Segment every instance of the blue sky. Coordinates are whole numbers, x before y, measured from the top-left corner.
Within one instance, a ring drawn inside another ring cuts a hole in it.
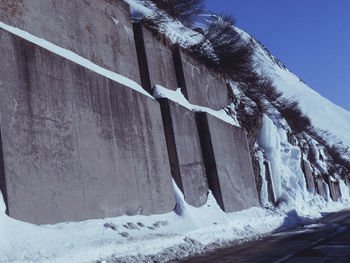
[[[306,82],[310,87],[340,106],[350,111],[350,0],[205,0],[206,8],[218,13],[232,14],[237,21],[236,25],[251,34],[261,42],[293,72]]]

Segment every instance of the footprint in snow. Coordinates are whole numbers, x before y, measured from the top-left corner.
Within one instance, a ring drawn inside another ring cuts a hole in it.
[[[105,228],[109,228],[115,231],[117,231],[118,227],[119,226],[117,226],[112,223],[105,223],[104,226]]]
[[[121,235],[121,236],[127,238],[125,237],[129,237],[129,234],[126,232],[122,232],[118,234]]]
[[[140,230],[134,223],[130,222],[127,223],[127,224],[129,228],[129,229],[136,230]]]
[[[146,226],[142,223],[140,222],[137,223],[138,226],[143,228],[144,227]]]
[[[162,226],[166,226],[170,224],[166,221],[158,221],[155,223],[157,223]]]
[[[160,224],[157,222],[152,225],[156,228],[160,228]]]
[[[134,223],[130,222],[128,222],[128,223],[123,225],[124,228],[130,230],[140,230]]]

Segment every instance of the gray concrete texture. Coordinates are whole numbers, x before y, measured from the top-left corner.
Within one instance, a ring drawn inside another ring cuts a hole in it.
[[[174,46],[174,59],[177,70],[177,77],[179,81],[179,86],[182,88],[183,92],[188,99],[190,103],[211,108],[217,110],[224,108],[230,103],[228,89],[225,79],[223,76],[208,69],[204,64],[199,62],[197,59],[183,51],[179,46]]]
[[[2,58],[2,66],[0,70],[0,99],[1,129],[4,171],[0,174],[3,178],[2,191],[6,196],[9,216],[22,220],[39,224],[81,220],[91,218],[100,218],[124,215],[165,213],[174,209],[175,201],[159,102],[106,78],[4,31],[0,29],[0,54]]]
[[[276,197],[275,192],[273,188],[272,178],[271,177],[271,173],[270,162],[266,161],[264,161],[265,171],[265,177],[267,182],[268,200],[274,204],[278,203],[277,202],[277,198],[279,197]]]
[[[339,183],[339,182],[334,179],[331,180],[330,176],[328,176],[328,183],[331,197],[334,202],[337,202],[341,196],[340,188]]]
[[[325,198],[327,198],[326,192],[324,186],[324,184],[326,184],[324,180],[323,179],[318,177],[319,178],[315,178],[315,183],[316,189],[318,194]]]
[[[309,162],[305,160],[302,160],[302,169],[305,177],[307,188],[310,192],[315,193],[316,191],[314,179],[313,172],[312,168]]]
[[[152,89],[155,85],[159,85],[171,90],[176,90],[178,87],[172,53],[172,43],[167,37],[158,32],[147,29],[139,24],[135,24],[134,27],[135,40],[137,49],[137,53],[141,76],[142,85],[147,92],[152,93]]]
[[[123,0],[91,0],[87,1],[77,0],[2,0],[0,4],[0,21],[19,28],[64,48],[68,49],[90,60],[95,63],[108,69],[121,74],[139,83],[140,79],[133,33],[130,16],[130,8]]]
[[[206,203],[208,191],[208,185],[206,176],[205,165],[203,159],[198,132],[196,124],[195,113],[192,111],[174,102],[167,99],[159,99],[161,107],[164,126],[172,174],[174,179],[184,195],[185,200],[191,205],[198,207],[203,205]]]
[[[196,117],[206,169],[209,187],[213,192],[215,197],[222,209],[226,212],[232,212],[237,211],[255,206],[259,206],[259,202],[249,149],[246,133],[239,128],[231,125],[206,113],[197,113]]]

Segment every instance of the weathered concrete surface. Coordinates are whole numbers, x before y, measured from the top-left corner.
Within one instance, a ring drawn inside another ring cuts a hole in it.
[[[272,180],[271,175],[270,163],[268,161],[264,161],[265,173],[265,177],[267,181],[267,182],[268,200],[274,204],[278,203],[277,202],[277,198],[275,194],[275,192],[273,188]]]
[[[206,203],[208,191],[208,185],[206,176],[205,165],[203,160],[199,137],[199,136],[196,124],[195,113],[174,102],[167,99],[159,99],[161,107],[164,126],[172,174],[177,184],[183,193],[186,201],[190,204],[197,207],[204,205]]]
[[[20,28],[57,45],[70,50],[90,60],[99,65],[121,74],[139,83],[140,83],[140,77],[138,68],[134,38],[130,17],[130,8],[123,0],[91,0],[87,1],[77,0],[47,0],[43,1],[35,0],[2,0],[0,3],[0,21]]]
[[[327,198],[326,192],[325,190],[325,186],[326,182],[321,178],[315,178],[315,183],[316,189],[318,194],[325,198]]]
[[[188,99],[190,103],[211,108],[217,110],[221,109],[229,104],[229,99],[228,88],[224,77],[210,70],[192,56],[186,53],[178,47],[174,46],[173,54],[176,67],[177,76],[179,83],[178,85],[182,88],[184,94]]]
[[[341,196],[340,188],[339,183],[338,181],[333,178],[332,179],[329,175],[328,177],[328,183],[331,197],[334,202],[337,202]]]
[[[141,74],[141,79],[142,85],[147,92],[152,93],[152,89],[156,84],[172,90],[176,90],[178,86],[176,77],[175,68],[172,55],[172,45],[169,39],[160,33],[151,31],[139,24],[134,24],[135,43],[136,43],[139,66]]]
[[[4,173],[6,184],[6,189],[1,189],[6,195],[9,215],[18,219],[39,224],[116,216],[120,215],[149,214],[168,212],[174,208],[175,201],[160,109],[158,102],[135,91],[88,70],[8,33],[0,29],[0,54],[2,58],[2,66],[0,70],[0,107]]]
[[[303,172],[305,177],[307,188],[310,192],[315,193],[316,191],[315,184],[313,176],[313,171],[309,162],[305,160],[302,160],[302,164],[301,164]]]
[[[259,205],[258,197],[249,150],[246,134],[239,128],[231,125],[206,113],[197,113],[196,117],[197,121],[206,169],[208,179],[209,187],[213,192],[216,199],[223,210],[227,212],[231,212],[240,210]]]

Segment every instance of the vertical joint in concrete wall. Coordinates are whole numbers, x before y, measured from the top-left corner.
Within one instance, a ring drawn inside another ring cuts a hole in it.
[[[208,183],[209,187],[213,192],[215,198],[222,209],[224,210],[224,203],[222,197],[217,170],[214,152],[213,153],[213,148],[211,138],[208,121],[206,113],[196,113],[196,119],[197,125],[200,141],[203,157],[205,165]]]
[[[180,46],[177,44],[175,44],[172,49],[174,65],[175,67],[176,76],[178,87],[180,87],[182,92],[186,99],[188,99],[188,94],[187,89],[182,62],[181,54],[180,50]]]
[[[313,193],[314,193],[316,189],[315,184],[314,178],[313,174],[314,174],[313,170],[309,162],[305,160],[302,160],[301,163],[301,167],[304,174],[305,182],[306,180],[306,185],[307,189]]]
[[[173,126],[172,119],[169,106],[167,99],[158,99],[158,100],[160,104],[163,123],[164,130],[165,134],[166,142],[170,164],[171,172],[174,179],[177,185],[180,189],[184,193],[184,189],[180,172],[180,170],[177,151],[176,152],[176,147],[174,131]]]
[[[134,36],[138,62],[141,80],[141,84],[144,89],[149,93],[152,95],[152,89],[149,71],[148,69],[148,65],[146,52],[144,42],[144,38],[143,34],[142,25],[139,23],[133,23]]]
[[[265,176],[267,181],[268,199],[268,200],[274,204],[276,204],[276,197],[275,197],[272,183],[270,167],[269,168],[269,163],[266,161],[264,161],[265,171]]]
[[[0,128],[0,190],[3,196],[6,207],[6,214],[8,214],[9,213],[8,208],[7,192],[6,185],[6,181],[4,165],[3,152],[2,139],[1,130],[1,126]]]

